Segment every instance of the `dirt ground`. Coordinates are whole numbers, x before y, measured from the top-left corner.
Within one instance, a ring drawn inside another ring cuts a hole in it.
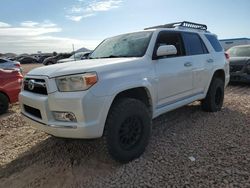
[[[153,120],[153,128],[150,143],[145,153],[139,158],[125,165],[119,164],[110,159],[104,151],[102,139],[92,140],[81,140],[61,139],[50,136],[33,128],[22,120],[18,104],[12,105],[8,113],[0,117],[0,187],[95,187],[250,187],[250,85],[240,84],[229,85],[226,90],[224,106],[221,112],[215,113],[209,113],[201,111],[199,101],[163,115]]]

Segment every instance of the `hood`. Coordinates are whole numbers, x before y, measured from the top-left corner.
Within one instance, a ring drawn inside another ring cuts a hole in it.
[[[30,71],[27,75],[30,76],[34,75],[35,76],[41,75],[50,77],[54,77],[66,75],[95,71],[97,72],[104,67],[111,68],[109,67],[120,66],[120,64],[129,63],[133,66],[133,62],[131,61],[136,61],[141,58],[106,58],[104,59],[91,59],[76,61],[74,64],[70,63],[65,63],[55,64],[53,65],[36,68]]]
[[[72,58],[66,58],[64,59],[58,60],[57,63],[63,63],[73,61],[75,60]]]
[[[246,63],[250,61],[250,57],[230,57],[229,61],[230,65],[245,65]]]

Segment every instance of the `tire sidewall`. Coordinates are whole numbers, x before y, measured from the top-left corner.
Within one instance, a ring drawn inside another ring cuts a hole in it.
[[[114,112],[110,112],[112,113],[112,117],[108,119],[107,126],[107,141],[108,149],[110,153],[115,159],[120,161],[121,162],[126,162],[138,157],[144,152],[145,148],[148,144],[149,139],[151,130],[151,120],[147,107],[141,102],[137,100],[133,99],[128,99],[120,101],[115,105],[116,111]],[[136,145],[133,148],[129,150],[124,150],[121,146],[119,142],[119,131],[122,124],[127,118],[131,117],[135,116],[139,118],[142,124],[142,134],[140,139]]]
[[[222,80],[217,78],[216,79],[215,78],[211,87],[210,96],[211,107],[213,110],[214,111],[219,111],[222,107],[224,99],[224,84]],[[220,103],[219,105],[215,103],[217,102],[215,102],[216,100],[216,93],[217,89],[221,89],[222,94],[221,98]]]

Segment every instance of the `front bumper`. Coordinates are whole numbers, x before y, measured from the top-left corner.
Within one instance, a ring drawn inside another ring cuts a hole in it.
[[[250,83],[250,74],[244,73],[230,73],[230,81],[233,82],[243,82]]]
[[[102,136],[108,109],[109,108],[106,101],[108,97],[98,97],[94,96],[91,92],[87,91],[79,92],[56,92],[44,95],[33,93],[26,91],[22,91],[19,96],[20,105],[23,118],[30,124],[36,128],[54,136],[58,137],[71,138],[97,138]],[[77,122],[64,122],[56,120],[53,115],[52,111],[61,112],[71,112],[76,116]],[[39,111],[40,115],[38,116],[31,111],[27,111],[25,105]]]

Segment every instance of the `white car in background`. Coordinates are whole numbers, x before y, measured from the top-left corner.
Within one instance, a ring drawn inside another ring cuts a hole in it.
[[[11,70],[20,70],[18,71],[22,72],[22,70],[20,62],[16,61],[14,61],[4,58],[0,58],[0,69]]]

